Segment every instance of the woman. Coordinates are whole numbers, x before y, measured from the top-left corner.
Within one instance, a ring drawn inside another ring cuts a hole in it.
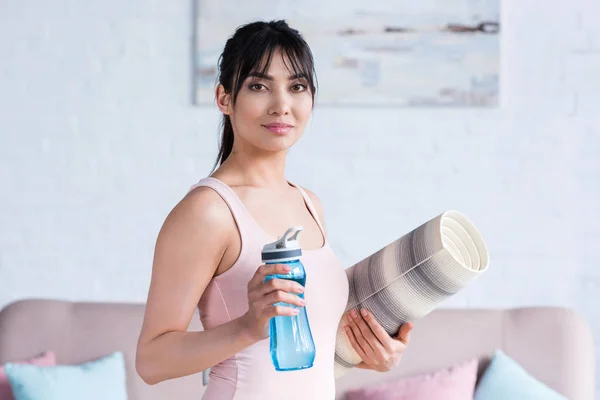
[[[200,180],[169,214],[158,236],[144,322],[138,343],[136,367],[139,374],[149,385],[212,368],[204,399],[333,399],[335,395],[334,362],[336,331],[348,299],[348,284],[343,267],[328,244],[321,203],[315,194],[286,180],[285,171],[287,152],[300,138],[312,111],[315,94],[315,77],[311,51],[299,33],[282,21],[250,23],[239,28],[226,43],[219,65],[220,75],[215,97],[224,119],[218,167],[209,177]],[[278,315],[291,315],[293,308],[272,306],[280,301],[306,307],[317,351],[313,368],[276,373],[270,358],[268,334],[269,318]],[[363,361],[358,367],[386,371],[396,366],[408,342],[412,323],[404,324],[397,337],[391,338],[372,317],[353,312],[347,334]],[[262,245],[275,241],[290,227],[299,225],[305,227],[299,237],[308,280],[305,288],[291,281],[274,279],[264,284],[265,275],[287,272],[284,265],[260,265]],[[196,306],[199,310],[204,329],[200,332],[186,332]],[[296,293],[305,292],[306,306]]]

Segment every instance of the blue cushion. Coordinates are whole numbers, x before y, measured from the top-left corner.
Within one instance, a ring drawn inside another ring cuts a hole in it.
[[[106,356],[90,362],[78,365],[61,365],[50,367],[11,363],[5,364],[5,371],[14,394],[15,400],[93,400],[127,400],[126,379],[124,357],[121,352],[116,352]]]
[[[518,363],[498,349],[477,385],[473,400],[495,400],[518,399],[557,400],[567,400],[567,398],[552,389],[531,375]]]

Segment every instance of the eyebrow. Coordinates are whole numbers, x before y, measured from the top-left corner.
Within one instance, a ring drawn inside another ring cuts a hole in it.
[[[256,72],[250,72],[248,76],[251,77],[255,77],[263,79],[270,81],[274,81],[274,77],[270,75],[254,71]],[[291,75],[287,78],[290,80],[302,79],[306,79],[306,75],[302,73],[301,74],[297,74]]]

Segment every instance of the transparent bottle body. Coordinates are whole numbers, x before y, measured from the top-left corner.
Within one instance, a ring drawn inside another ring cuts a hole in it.
[[[277,371],[287,371],[303,369],[312,367],[315,357],[316,351],[305,307],[298,307],[294,305],[283,302],[279,302],[274,305],[296,308],[300,311],[295,316],[276,316],[271,318],[269,327],[270,339],[270,349],[271,359]],[[304,286],[306,282],[306,273],[303,265],[298,259],[293,261],[275,262],[278,264],[287,264],[291,267],[291,271],[287,274],[282,274],[270,275],[266,277],[265,281],[275,278],[292,280]],[[304,293],[296,295],[304,299]]]

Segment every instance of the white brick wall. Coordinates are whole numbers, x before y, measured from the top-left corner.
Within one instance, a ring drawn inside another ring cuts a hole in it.
[[[454,298],[447,306],[502,307],[525,305],[562,305],[575,308],[588,319],[600,344],[600,315],[594,308],[600,301],[600,261],[596,254],[600,237],[600,4],[594,0],[556,0],[543,2],[529,0],[503,3],[502,38],[502,106],[495,109],[351,109],[318,107],[304,138],[289,155],[289,178],[314,190],[323,200],[331,242],[346,265],[350,265],[449,207],[461,210],[474,220],[486,238],[492,257],[491,269],[478,282]],[[193,182],[208,173],[215,157],[218,120],[216,110],[191,107],[190,65],[191,1],[82,2],[70,0],[48,3],[25,0],[4,2],[0,11],[0,305],[28,296],[110,301],[144,301],[149,280],[154,240],[164,217]]]

